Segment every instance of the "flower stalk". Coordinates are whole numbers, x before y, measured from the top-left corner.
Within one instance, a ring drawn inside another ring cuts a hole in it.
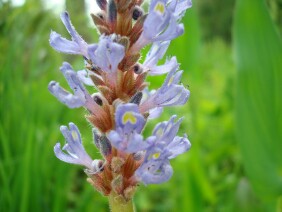
[[[133,199],[126,201],[122,198],[119,197],[116,193],[112,192],[109,196],[108,198],[109,202],[109,204],[111,212],[135,212],[135,208],[134,206]]]
[[[169,57],[163,65],[158,64],[165,54],[171,40],[183,34],[184,28],[180,21],[186,10],[191,7],[191,0],[152,0],[147,14],[141,7],[143,0],[96,0],[101,12],[91,15],[100,36],[98,43],[87,44],[74,28],[67,12],[62,13],[61,18],[72,39],[63,38],[59,33],[52,31],[50,35],[50,45],[56,50],[63,53],[81,55],[84,59],[85,67],[79,71],[75,71],[69,63],[64,62],[60,70],[64,76],[72,92],[67,91],[54,81],[49,82],[48,90],[61,102],[70,108],[85,108],[87,112],[86,118],[93,127],[92,131],[94,144],[101,154],[101,158],[93,160],[84,148],[78,127],[73,123],[60,128],[66,142],[63,147],[58,143],[54,146],[54,151],[57,158],[65,162],[84,166],[88,182],[103,195],[108,197],[111,211],[134,211],[134,206],[132,200],[139,184],[159,184],[167,181],[174,175],[170,160],[190,149],[191,145],[186,135],[176,136],[183,118],[177,119],[175,115],[168,120],[157,123],[150,137],[144,137],[143,132],[147,122],[160,116],[165,107],[184,105],[190,96],[190,91],[184,86],[180,82],[183,71],[179,70],[179,66],[176,57]],[[168,74],[162,86],[156,90],[149,90],[149,84],[146,80],[147,75],[154,76]],[[152,46],[146,57],[144,62],[140,63],[141,51],[147,44]]]

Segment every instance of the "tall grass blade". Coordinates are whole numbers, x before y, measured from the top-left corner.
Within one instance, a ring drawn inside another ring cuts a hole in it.
[[[275,206],[278,197],[282,195],[282,115],[281,111],[282,105],[282,46],[281,39],[275,29],[274,24],[269,15],[266,4],[264,0],[253,0],[249,1],[243,0],[238,0],[236,5],[234,34],[236,62],[237,68],[236,113],[236,130],[238,142],[242,153],[245,169],[254,190],[267,205]]]

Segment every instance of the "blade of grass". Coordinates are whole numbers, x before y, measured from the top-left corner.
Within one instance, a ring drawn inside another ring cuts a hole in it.
[[[281,111],[282,105],[282,46],[280,38],[269,15],[265,1],[261,0],[252,1],[238,0],[236,5],[234,34],[236,63],[238,68],[237,75],[236,114],[236,128],[237,139],[240,146],[243,157],[243,161],[246,172],[257,195],[268,205],[273,208],[277,200],[278,196],[282,194],[282,156],[281,152],[282,148],[282,115]]]

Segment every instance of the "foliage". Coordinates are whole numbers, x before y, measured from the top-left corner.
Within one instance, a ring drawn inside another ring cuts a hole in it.
[[[202,26],[203,36],[204,39],[211,39],[215,37],[220,37],[224,39],[226,41],[231,41],[231,29],[230,25],[232,24],[233,10],[234,10],[235,0],[199,0],[201,1],[197,1],[198,7],[199,5],[199,13],[200,21]]]

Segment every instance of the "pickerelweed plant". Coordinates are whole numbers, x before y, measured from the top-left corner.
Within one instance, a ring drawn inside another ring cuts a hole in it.
[[[179,82],[183,71],[179,71],[179,65],[175,57],[169,57],[163,65],[158,65],[158,61],[163,58],[171,40],[183,34],[184,30],[183,24],[179,23],[186,10],[191,7],[191,0],[152,0],[146,15],[140,6],[144,0],[96,0],[101,12],[91,15],[100,35],[99,42],[94,44],[87,44],[77,32],[72,24],[68,13],[64,12],[61,16],[62,21],[72,38],[70,41],[53,30],[50,35],[50,44],[56,50],[63,53],[82,55],[85,62],[85,69],[76,72],[69,63],[64,62],[60,69],[74,93],[67,92],[55,81],[50,82],[49,87],[50,92],[61,102],[70,108],[84,107],[88,112],[86,118],[93,126],[94,143],[104,158],[93,160],[87,153],[82,144],[80,133],[76,125],[72,123],[60,128],[66,142],[61,150],[60,143],[55,144],[54,150],[56,157],[65,162],[84,166],[90,184],[98,191],[109,198],[110,207],[112,211],[134,211],[132,200],[133,196],[139,183],[148,184],[158,184],[168,181],[174,173],[169,160],[187,151],[191,145],[186,135],[182,137],[176,135],[182,119],[177,119],[175,115],[168,120],[157,124],[151,136],[144,138],[142,132],[147,121],[158,117],[162,112],[163,107],[182,105],[188,100],[190,92]],[[167,77],[161,87],[155,91],[148,91],[148,85],[145,81],[147,75],[159,75],[167,73]],[[151,48],[142,64],[139,63],[141,49],[151,43]],[[98,93],[90,94],[84,85],[91,86],[91,90]]]

